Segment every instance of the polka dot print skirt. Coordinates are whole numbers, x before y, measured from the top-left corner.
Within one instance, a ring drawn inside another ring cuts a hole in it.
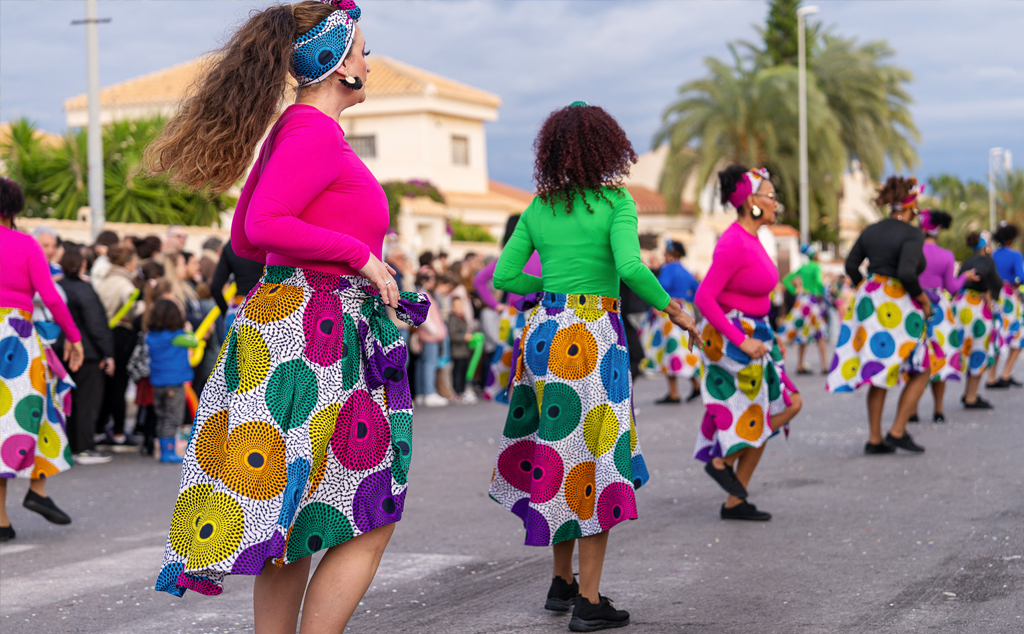
[[[402,518],[412,441],[412,402],[406,374],[407,351],[402,337],[385,312],[378,293],[364,278],[270,265],[239,310],[202,395],[184,461],[180,486],[156,589],[180,596],[188,589],[207,595],[220,594],[226,574],[259,575],[268,558],[282,566]],[[418,326],[426,316],[428,301],[422,294],[402,293],[397,315],[404,321]]]
[[[726,457],[744,448],[759,447],[775,434],[771,429],[770,416],[783,412],[791,403],[790,395],[798,391],[786,375],[784,363],[769,321],[766,317],[752,317],[733,309],[726,317],[748,335],[767,343],[772,347],[772,354],[753,360],[737,346],[727,339],[705,319],[697,326],[702,335],[701,358],[703,369],[701,380],[701,394],[705,409],[693,456],[704,463],[716,457]]]
[[[652,308],[647,313],[639,333],[647,361],[652,367],[667,376],[689,378],[699,373],[700,358],[696,352],[689,350],[689,335],[683,330],[672,322],[667,313]],[[680,300],[684,308],[691,316],[696,313],[691,303]]]
[[[0,478],[18,477],[35,479],[52,476],[71,467],[73,460],[66,433],[67,416],[71,410],[71,390],[75,385],[51,346],[60,333],[59,327],[49,322],[32,322],[30,313],[18,309],[0,308]]]
[[[629,359],[617,299],[599,296],[544,293],[539,305],[530,311],[513,363],[514,378],[512,382],[509,408],[489,495],[522,520],[526,530],[525,545],[545,546],[606,531],[622,521],[637,518],[634,490],[647,481],[648,472],[642,456],[633,419]]]
[[[927,335],[923,311],[898,279],[873,274],[859,286],[852,301],[848,305],[840,331],[826,383],[826,390],[830,392],[851,392],[864,385],[871,385],[886,389],[896,388],[904,384],[908,375],[928,371],[930,360],[925,339]]]
[[[929,369],[932,382],[960,381],[964,370],[964,358],[961,351],[964,335],[964,329],[957,319],[954,306],[944,289],[924,289],[933,302],[933,315],[927,326],[927,335],[929,359]]]
[[[807,293],[799,293],[796,298],[793,307],[789,312],[780,327],[779,332],[785,343],[794,343],[800,345],[805,345],[819,340],[827,336],[827,305],[824,298]]]
[[[525,315],[515,307],[509,306],[504,309],[499,317],[497,345],[491,359],[483,393],[486,399],[505,404],[509,402],[508,388],[511,377],[512,363],[515,342],[520,338],[525,324]]]
[[[1013,284],[1004,282],[1003,288],[999,299],[999,310],[996,320],[997,331],[996,335],[999,354],[1006,355],[1012,350],[1018,350],[1024,347],[1024,301],[1021,294]]]
[[[983,293],[965,288],[954,298],[953,309],[963,330],[963,338],[961,344],[961,353],[966,363],[966,373],[971,377],[981,376],[995,361],[998,333],[995,327],[999,322],[999,315],[994,315]]]

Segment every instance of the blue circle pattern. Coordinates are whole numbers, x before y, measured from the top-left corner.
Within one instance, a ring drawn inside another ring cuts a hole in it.
[[[13,379],[23,374],[28,365],[28,353],[18,337],[14,336],[9,336],[0,341],[0,376],[6,379]]]
[[[970,360],[970,368],[975,369],[980,368],[986,361],[987,355],[984,351],[980,351],[976,350],[971,353]]]
[[[300,86],[315,82],[334,70],[346,55],[354,37],[354,25],[350,16],[344,12],[336,11],[295,41],[295,48],[292,54],[292,66]]]
[[[881,331],[874,334],[870,340],[870,347],[871,351],[877,358],[882,359],[890,357],[895,351],[895,343],[894,338],[887,332]]]
[[[615,403],[620,403],[629,397],[629,385],[630,379],[628,353],[617,346],[611,346],[602,360],[600,369],[602,381],[610,400]]]
[[[551,343],[558,329],[557,321],[551,320],[543,323],[527,336],[526,341],[525,359],[533,373],[539,377],[547,373]]]
[[[632,458],[632,467],[633,483],[634,489],[638,489],[648,481],[650,476],[642,454],[638,454]]]
[[[282,505],[279,517],[278,524],[284,527],[290,527],[296,511],[302,498],[308,480],[311,464],[302,458],[298,458],[287,467],[287,484],[283,496]]]
[[[851,336],[851,330],[847,324],[843,324],[840,331],[839,337],[836,344],[836,348],[840,347],[846,344],[849,340]]]
[[[177,579],[182,572],[185,564],[181,562],[176,562],[166,565],[160,572],[156,583],[155,590],[166,592],[181,598],[184,594],[184,590],[177,586]]]

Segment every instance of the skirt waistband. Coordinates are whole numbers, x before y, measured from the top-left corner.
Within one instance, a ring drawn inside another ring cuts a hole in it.
[[[545,292],[539,303],[546,308],[587,309],[597,309],[613,313],[619,313],[619,298],[588,294],[568,294]]]

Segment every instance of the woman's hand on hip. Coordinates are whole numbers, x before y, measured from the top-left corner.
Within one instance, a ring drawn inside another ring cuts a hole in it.
[[[394,308],[398,307],[399,290],[393,276],[397,273],[390,265],[383,263],[371,253],[369,259],[359,271],[362,276],[366,278],[377,288],[384,303]]]
[[[740,350],[753,359],[758,359],[770,353],[768,346],[764,342],[752,337],[747,337],[739,346]]]
[[[927,294],[922,291],[920,295],[916,297],[917,302],[919,303],[924,314],[924,317],[926,322],[930,320],[933,312],[931,299],[929,298]]]

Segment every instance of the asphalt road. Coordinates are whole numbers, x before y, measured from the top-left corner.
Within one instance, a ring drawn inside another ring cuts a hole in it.
[[[632,632],[671,633],[917,632],[1024,633],[1024,389],[987,394],[998,409],[990,414],[960,411],[955,384],[947,398],[948,425],[912,425],[911,432],[928,449],[924,455],[863,456],[866,437],[864,394],[832,396],[823,393],[823,377],[796,377],[805,399],[804,411],[792,422],[790,440],[772,439],[751,485],[752,501],[775,516],[766,524],[725,523],[717,515],[724,496],[690,456],[702,411],[701,405],[654,406],[664,387],[661,378],[637,382],[638,432],[652,478],[638,493],[639,519],[613,529],[601,592],[632,613]],[[406,510],[373,586],[350,624],[349,632],[501,633],[567,631],[567,616],[547,613],[542,607],[550,576],[550,551],[526,547],[521,523],[486,496],[505,409],[485,404],[416,412],[414,452]],[[182,599],[152,591],[178,485],[178,468],[124,453],[107,465],[79,466],[50,482],[49,493],[75,520],[69,527],[53,526],[19,506],[28,483],[11,483],[9,509],[19,538],[0,547],[0,632],[200,633],[252,631],[251,578],[231,577],[222,596],[210,599],[190,592]],[[921,412],[930,419],[930,397],[926,395]],[[889,399],[886,416],[891,421],[895,397]]]

